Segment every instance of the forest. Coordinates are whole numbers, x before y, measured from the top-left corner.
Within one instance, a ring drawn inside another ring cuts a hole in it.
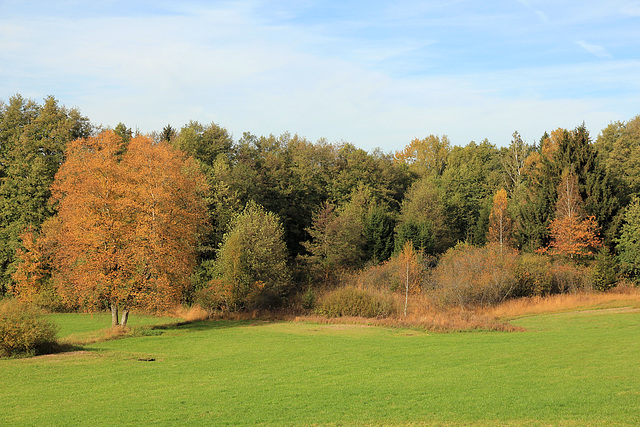
[[[510,142],[500,147],[487,140],[454,147],[444,134],[416,138],[394,153],[368,152],[346,142],[311,141],[294,134],[259,136],[246,133],[235,140],[223,126],[192,121],[177,129],[171,125],[145,136],[121,123],[112,129],[96,126],[78,110],[65,108],[52,96],[39,103],[16,94],[0,105],[0,296],[15,296],[54,311],[111,309],[114,325],[126,323],[130,308],[163,311],[176,304],[197,304],[211,311],[306,310],[328,316],[383,316],[395,310],[406,315],[409,295],[425,295],[435,306],[487,306],[512,298],[584,290],[604,291],[621,284],[635,286],[640,275],[640,116],[608,125],[594,139],[583,124],[568,124],[568,129],[550,129],[536,141],[524,142],[516,130]]]

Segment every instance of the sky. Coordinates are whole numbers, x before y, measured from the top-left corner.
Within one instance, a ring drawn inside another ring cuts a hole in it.
[[[342,0],[240,1],[154,0],[32,1],[0,0],[0,100],[6,102],[17,93],[40,102],[51,94],[65,107],[76,107],[95,124],[113,128],[120,122],[143,133],[161,130],[167,123],[178,129],[192,120],[203,124],[216,123],[231,132],[237,141],[245,131],[257,135],[295,133],[312,141],[349,142],[368,151],[378,147],[387,153],[401,149],[415,138],[446,134],[454,146],[487,139],[498,147],[508,145],[515,130],[529,143],[537,142],[545,131],[586,125],[593,139],[611,122],[630,120],[640,113],[640,1],[622,0],[510,0],[480,1],[430,0],[358,1]]]

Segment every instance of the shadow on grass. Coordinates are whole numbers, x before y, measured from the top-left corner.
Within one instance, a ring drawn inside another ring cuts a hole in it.
[[[256,319],[242,319],[238,320],[218,319],[209,319],[205,320],[187,321],[158,325],[149,326],[148,329],[161,331],[165,330],[170,331],[207,331],[211,330],[232,328],[239,327],[262,326],[280,322],[283,320]]]

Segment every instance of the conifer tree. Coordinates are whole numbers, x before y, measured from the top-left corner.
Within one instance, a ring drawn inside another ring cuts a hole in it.
[[[11,275],[14,271],[15,252],[20,248],[20,235],[29,228],[37,231],[45,220],[54,214],[56,206],[49,203],[51,195],[50,188],[55,175],[65,158],[66,145],[72,140],[88,136],[92,131],[88,119],[74,109],[69,110],[59,105],[54,97],[46,97],[42,106],[19,95],[11,97],[8,104],[0,104],[0,296],[12,284]]]

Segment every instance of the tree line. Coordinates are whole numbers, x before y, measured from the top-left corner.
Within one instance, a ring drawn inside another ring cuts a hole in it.
[[[50,96],[41,104],[16,95],[0,105],[0,294],[34,295],[52,305],[75,308],[111,308],[114,315],[135,306],[160,308],[174,301],[199,302],[213,308],[233,310],[279,307],[290,303],[307,288],[338,285],[343,274],[386,263],[413,248],[426,269],[462,243],[479,248],[494,242],[502,249],[566,259],[583,264],[604,260],[619,274],[636,280],[639,272],[640,117],[608,125],[594,141],[584,126],[550,131],[532,143],[525,142],[516,131],[507,147],[498,147],[486,140],[454,147],[445,135],[417,138],[396,153],[368,152],[348,143],[313,142],[294,134],[258,136],[246,132],[236,141],[223,126],[192,121],[178,129],[169,125],[150,135],[141,135],[121,123],[112,130],[96,127],[76,109],[66,109]]]

